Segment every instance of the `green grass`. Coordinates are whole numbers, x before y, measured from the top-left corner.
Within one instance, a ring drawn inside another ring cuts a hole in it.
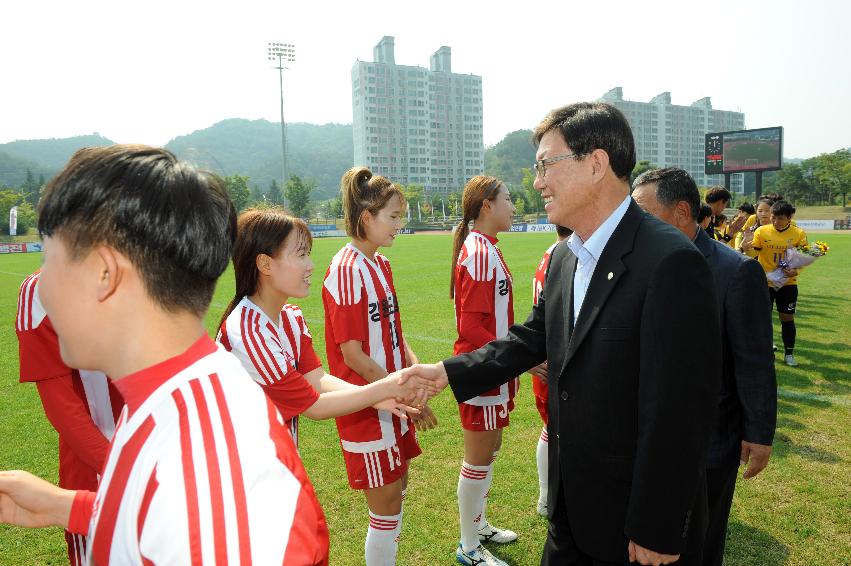
[[[806,270],[800,279],[797,357],[802,366],[794,368],[778,365],[779,411],[774,453],[769,468],[754,480],[739,482],[731,516],[727,565],[842,565],[851,563],[851,432],[851,323],[851,267],[851,234],[818,235],[832,246],[831,253]],[[451,564],[458,537],[455,488],[463,450],[456,405],[447,391],[432,402],[441,426],[419,435],[424,454],[413,462],[399,558],[399,564]],[[17,384],[17,347],[13,331],[17,288],[24,276],[38,267],[38,254],[0,255],[0,469],[22,468],[56,481],[56,435],[45,419],[34,386]],[[450,354],[455,334],[452,304],[447,294],[450,245],[449,235],[402,236],[388,253],[393,263],[405,334],[422,361],[436,361]],[[534,450],[541,424],[535,410],[528,376],[524,380],[497,465],[488,513],[493,522],[519,532],[519,542],[495,550],[510,564],[538,564],[547,522],[534,513],[537,490]],[[301,452],[327,516],[331,534],[331,564],[361,565],[367,513],[362,495],[348,488],[334,423],[301,420]],[[0,526],[0,564],[64,564],[64,543],[59,530],[25,530]],[[521,321],[529,311],[531,277],[540,255],[552,240],[549,234],[506,234],[500,243],[515,277],[516,315]],[[316,267],[312,297],[300,302],[311,325],[318,352],[324,357],[323,313],[319,294],[321,279],[330,258],[344,240],[316,240],[313,255]],[[230,271],[221,280],[206,324],[211,331],[234,288]],[[776,323],[776,343],[782,343]]]

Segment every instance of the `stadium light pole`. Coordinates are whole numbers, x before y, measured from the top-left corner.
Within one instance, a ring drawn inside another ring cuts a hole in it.
[[[267,49],[267,54],[268,60],[277,64],[273,67],[279,71],[280,96],[281,130],[282,150],[282,184],[281,189],[283,199],[287,181],[287,174],[288,170],[287,155],[286,130],[284,114],[283,71],[288,68],[286,64],[295,62],[295,48],[293,44],[274,42],[269,42]]]

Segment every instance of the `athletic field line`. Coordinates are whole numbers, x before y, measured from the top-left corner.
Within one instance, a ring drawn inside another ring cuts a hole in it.
[[[4,275],[22,277],[24,278],[31,274],[23,274],[15,272],[4,271],[0,271],[0,274]]]
[[[838,405],[851,406],[851,398],[834,395],[824,395],[814,394],[791,390],[782,387],[778,387],[778,396],[789,399],[801,399],[821,402]]]

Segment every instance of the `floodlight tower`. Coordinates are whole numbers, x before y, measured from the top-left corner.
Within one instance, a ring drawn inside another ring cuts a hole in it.
[[[274,42],[268,43],[267,55],[268,59],[276,64],[273,68],[279,70],[280,95],[281,127],[282,151],[282,179],[281,192],[285,191],[287,180],[287,155],[286,132],[284,113],[283,76],[283,70],[287,69],[286,63],[294,63],[295,59],[295,49],[293,44]]]

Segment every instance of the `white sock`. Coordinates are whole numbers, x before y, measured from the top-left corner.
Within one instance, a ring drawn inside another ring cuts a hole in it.
[[[367,566],[395,566],[398,544],[398,538],[401,528],[401,513],[389,516],[377,515],[369,511],[369,526],[365,543],[365,560]]]
[[[485,480],[486,486],[484,495],[482,500],[482,504],[480,516],[479,528],[486,526],[488,523],[486,516],[486,510],[489,492],[493,480],[494,468],[494,463],[498,454],[499,450],[495,450],[493,453],[490,465],[488,467],[488,473]]]
[[[539,486],[539,503],[546,503],[548,496],[548,436],[547,429],[543,428],[537,444],[536,455],[537,467]]]
[[[478,531],[480,524],[482,501],[487,488],[486,481],[490,466],[475,466],[464,462],[460,471],[457,491],[461,534],[461,545],[464,551],[471,551],[479,546]]]

